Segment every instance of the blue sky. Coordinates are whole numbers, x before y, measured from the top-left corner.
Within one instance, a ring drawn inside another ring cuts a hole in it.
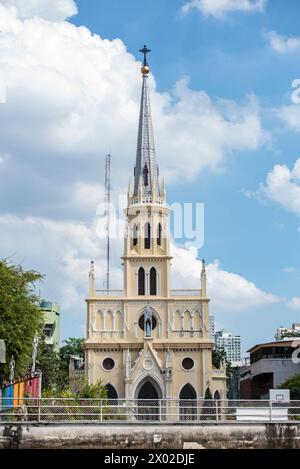
[[[99,289],[103,278],[105,252],[103,242],[98,245],[91,231],[95,218],[95,204],[103,197],[103,165],[100,157],[110,148],[113,156],[113,192],[123,191],[133,171],[140,86],[140,79],[136,62],[141,59],[138,50],[145,42],[152,50],[149,60],[156,84],[152,83],[153,112],[158,161],[166,178],[168,202],[205,202],[205,243],[198,255],[212,265],[218,259],[219,268],[212,267],[211,309],[219,326],[241,335],[243,351],[256,343],[273,339],[276,328],[300,320],[300,258],[299,254],[300,170],[293,168],[299,157],[300,105],[291,102],[292,81],[300,77],[299,62],[300,41],[298,30],[300,3],[296,0],[249,1],[235,0],[236,11],[206,11],[205,0],[194,1],[194,6],[184,15],[181,8],[189,2],[182,0],[141,2],[113,0],[77,0],[78,15],[54,9],[34,11],[39,17],[32,21],[32,11],[21,11],[17,0],[0,0],[7,10],[0,10],[0,19],[8,25],[8,5],[15,5],[20,23],[27,17],[26,32],[28,51],[40,65],[39,71],[28,68],[28,76],[14,67],[16,78],[5,57],[0,60],[0,70],[7,86],[7,104],[0,109],[0,123],[5,121],[0,148],[3,162],[0,176],[7,187],[0,204],[1,245],[0,255],[46,273],[47,277],[41,288],[42,295],[62,303],[62,338],[83,334],[85,318],[84,299],[89,259],[98,258]],[[89,62],[80,63],[90,39],[76,33],[80,25],[101,38],[88,48]],[[116,241],[116,256],[113,260],[113,278],[117,288],[122,280],[119,262],[120,246]],[[126,106],[130,108],[128,132],[123,131],[121,115]],[[172,137],[182,140],[176,155],[167,154]],[[90,130],[97,125],[105,127],[108,136],[99,140]],[[207,152],[202,148],[197,131],[199,124],[207,138]],[[28,38],[38,34],[44,34],[44,40],[37,49]],[[25,46],[15,42],[12,46],[11,63]],[[178,270],[175,277],[184,284],[196,281]],[[188,76],[188,87],[175,94],[174,86]],[[24,88],[32,106],[29,115],[22,92]],[[37,91],[29,86],[31,74],[38,83]],[[100,45],[105,52],[101,58],[93,59]],[[49,122],[51,116],[61,123],[59,129]],[[107,99],[101,91],[110,86],[112,90]],[[60,80],[70,80],[67,93]],[[57,33],[57,44],[46,42]],[[12,122],[15,111],[18,115],[19,126]],[[80,130],[73,116],[80,116]],[[8,26],[5,34],[10,38],[12,33]],[[240,8],[241,4],[248,4],[249,9]],[[78,137],[84,125],[87,131]],[[214,125],[218,134],[214,143]],[[66,0],[71,9],[75,2]],[[285,166],[289,173],[283,180]],[[76,26],[70,33],[69,24]],[[45,75],[52,67],[55,72]],[[90,93],[86,101],[81,97]],[[55,65],[51,54],[56,54]]]
[[[297,36],[300,6],[297,0],[287,2],[278,0],[268,4],[263,14],[252,14],[236,13],[228,14],[225,20],[204,17],[197,9],[184,16],[179,13],[184,1],[161,2],[155,1],[141,5],[139,1],[121,2],[117,0],[99,2],[82,0],[77,2],[80,14],[72,20],[78,25],[85,24],[92,30],[109,39],[120,37],[130,52],[138,57],[137,45],[145,42],[150,45],[153,51],[149,60],[160,91],[168,90],[184,75],[189,75],[192,89],[203,89],[211,96],[221,96],[228,99],[241,100],[247,93],[255,93],[264,107],[263,116],[266,128],[271,131],[274,141],[269,147],[237,157],[233,155],[229,157],[222,172],[216,174],[208,171],[199,175],[192,185],[177,185],[170,187],[168,192],[169,200],[204,201],[206,209],[205,216],[205,243],[200,255],[209,260],[217,258],[230,270],[250,278],[263,289],[288,298],[299,294],[300,267],[298,222],[297,218],[271,203],[261,204],[244,196],[243,190],[255,190],[275,163],[291,165],[299,155],[299,138],[288,129],[283,129],[282,123],[273,117],[272,108],[280,106],[289,100],[292,81],[299,76],[299,61],[296,56],[279,57],[265,40],[265,33],[274,30],[283,35]],[[277,324],[288,324],[293,320],[299,320],[299,312],[292,312],[283,304],[262,307],[260,310],[220,319],[216,311],[216,318],[223,325],[242,335],[244,344],[251,344],[245,332],[251,330],[252,340],[271,340]],[[298,271],[289,273],[281,272],[286,266],[293,266]],[[258,320],[262,331],[257,330]]]

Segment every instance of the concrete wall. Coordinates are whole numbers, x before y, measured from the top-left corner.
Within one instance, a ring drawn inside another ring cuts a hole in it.
[[[209,424],[205,425],[173,426],[145,425],[141,426],[119,425],[102,425],[96,424],[58,424],[54,425],[44,424],[26,424],[11,427],[0,424],[0,448],[16,448],[25,449],[32,448],[36,449],[43,448],[57,449],[62,448],[107,449],[182,449],[185,442],[192,442],[200,444],[207,448],[227,449],[232,448],[300,448],[300,425],[290,424]]]
[[[253,377],[262,373],[273,373],[273,377],[274,381],[273,384],[274,388],[278,387],[282,383],[291,376],[295,374],[300,372],[300,364],[293,363],[291,359],[261,359],[251,365],[251,373]]]

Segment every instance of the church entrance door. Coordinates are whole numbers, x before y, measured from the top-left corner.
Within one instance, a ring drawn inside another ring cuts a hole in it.
[[[196,392],[192,385],[188,384],[186,384],[182,389],[179,396],[180,400],[179,402],[180,412],[180,420],[196,420],[197,418],[197,409]]]
[[[138,410],[139,408],[138,414],[139,420],[159,420],[159,396],[157,390],[153,384],[149,381],[145,381],[141,387],[139,391],[137,396],[138,400]]]

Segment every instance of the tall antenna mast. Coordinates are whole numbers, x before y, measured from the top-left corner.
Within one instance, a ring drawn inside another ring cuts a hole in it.
[[[107,259],[106,282],[106,289],[109,290],[110,282],[110,210],[111,192],[110,175],[111,155],[107,154],[105,158],[105,206],[106,226],[107,248]]]

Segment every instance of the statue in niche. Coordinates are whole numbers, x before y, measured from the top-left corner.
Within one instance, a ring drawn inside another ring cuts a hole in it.
[[[148,305],[145,311],[144,316],[144,325],[145,337],[151,337],[152,333],[152,310]]]

